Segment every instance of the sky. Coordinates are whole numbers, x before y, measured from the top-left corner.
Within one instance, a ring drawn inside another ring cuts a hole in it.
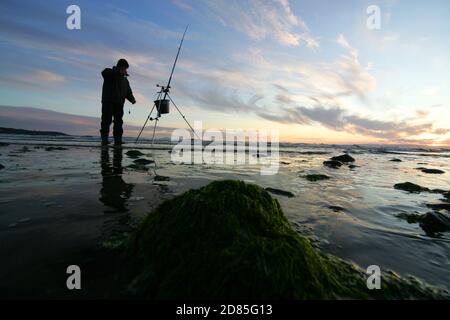
[[[172,83],[171,96],[189,121],[203,121],[203,128],[226,129],[279,129],[280,141],[311,143],[405,143],[433,145],[450,145],[450,33],[450,1],[380,0],[305,1],[283,0],[190,0],[144,1],[18,1],[2,0],[0,4],[0,107],[0,124],[11,123],[19,125],[22,116],[38,108],[41,116],[47,112],[52,120],[44,123],[52,130],[64,123],[67,133],[99,134],[94,124],[101,114],[101,70],[114,65],[119,58],[126,58],[130,62],[129,80],[137,100],[135,105],[126,104],[124,120],[127,125],[125,135],[133,136],[146,119],[157,91],[156,84],[165,84],[184,28],[189,27]],[[81,30],[69,30],[66,26],[67,6],[77,4],[81,10]],[[171,113],[162,117],[159,123],[165,129],[187,127],[182,118],[174,108]],[[375,4],[380,10],[379,29],[368,28],[367,21],[371,16],[366,9]],[[168,130],[161,130],[160,135],[167,135]],[[22,125],[30,126],[31,120]]]

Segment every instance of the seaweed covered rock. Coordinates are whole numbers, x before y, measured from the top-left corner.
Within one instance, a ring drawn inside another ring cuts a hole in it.
[[[344,155],[336,156],[331,158],[332,161],[338,161],[344,163],[355,162],[355,159],[348,154],[342,154]]]
[[[292,229],[277,200],[261,187],[239,181],[214,181],[198,190],[191,190],[164,202],[154,211],[147,216],[125,245],[127,260],[130,264],[125,276],[128,292],[134,296],[152,298],[206,298],[210,299],[241,298],[253,299],[268,298],[308,299],[359,298],[420,298],[443,297],[440,293],[426,286],[383,274],[382,290],[368,290],[366,286],[366,274],[355,266],[337,258],[323,254],[312,247],[310,242]]]

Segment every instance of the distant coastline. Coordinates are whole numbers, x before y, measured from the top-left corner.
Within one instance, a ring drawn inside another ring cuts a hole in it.
[[[0,134],[8,134],[37,135],[56,136],[68,136],[70,135],[64,133],[52,131],[42,131],[30,130],[20,129],[10,128],[0,127]]]

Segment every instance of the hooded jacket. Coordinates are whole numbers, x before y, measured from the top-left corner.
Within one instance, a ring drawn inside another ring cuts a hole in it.
[[[102,103],[112,103],[117,104],[124,105],[126,99],[133,103],[135,100],[128,79],[118,71],[117,67],[103,69],[102,74],[104,81],[102,91]]]

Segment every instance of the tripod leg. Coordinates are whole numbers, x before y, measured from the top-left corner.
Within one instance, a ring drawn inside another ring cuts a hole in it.
[[[146,120],[137,137],[135,141],[135,143],[137,143],[147,123],[150,118],[151,115],[155,107],[155,103],[153,106],[153,107],[150,112]]]
[[[186,118],[174,102],[169,94],[167,94],[167,95],[172,103],[180,114],[186,123],[187,123],[191,130],[194,134],[199,140],[202,140],[202,138],[200,138],[190,124],[187,120]]]
[[[154,125],[152,139],[151,148],[153,148],[154,139],[155,137],[155,133],[158,121],[158,118],[155,119],[155,123]]]
[[[135,141],[135,143],[137,143],[147,123],[150,118],[151,115],[156,106],[156,103],[154,103],[152,108],[140,132]],[[162,94],[162,90],[158,92],[158,95],[156,100],[157,102],[160,98]]]

